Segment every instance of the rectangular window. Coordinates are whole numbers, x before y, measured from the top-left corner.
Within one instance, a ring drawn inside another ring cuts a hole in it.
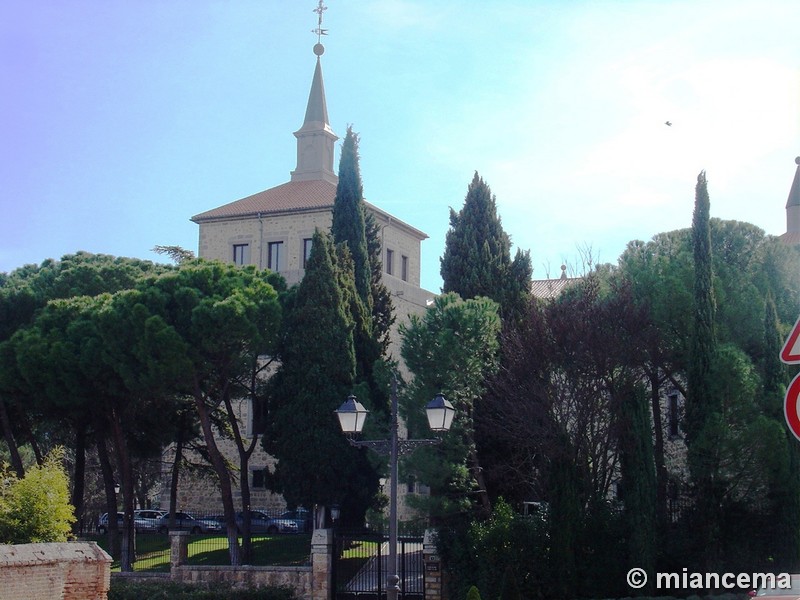
[[[386,249],[386,264],[385,266],[387,274],[393,274],[393,261],[394,251],[390,249]]]
[[[233,244],[233,263],[240,266],[250,264],[250,248],[249,244]]]
[[[280,272],[283,262],[283,242],[269,242],[268,245],[267,268],[274,272]]]
[[[668,430],[670,438],[679,436],[679,420],[678,397],[678,393],[673,393],[668,396]]]
[[[302,257],[303,255],[302,265],[303,269],[306,269],[306,265],[311,252],[312,242],[312,238],[303,239],[303,252]]]
[[[266,400],[262,397],[252,399],[251,404],[251,433],[252,437],[259,435],[264,434],[266,430]]]
[[[401,279],[404,281],[408,281],[408,256],[401,256]]]
[[[266,469],[252,469],[252,488],[257,489],[266,489]]]

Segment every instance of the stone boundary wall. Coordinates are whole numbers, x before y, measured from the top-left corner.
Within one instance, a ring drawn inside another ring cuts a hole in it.
[[[242,566],[235,567],[227,566],[202,566],[182,565],[171,570],[171,581],[195,584],[220,583],[227,583],[237,587],[285,586],[294,590],[298,598],[305,600],[312,600],[312,567],[274,567]]]
[[[106,600],[110,584],[111,557],[93,542],[67,542],[12,545],[0,544],[0,594],[4,600]]]
[[[311,565],[299,567],[285,566],[199,566],[186,564],[189,532],[171,532],[171,564],[170,573],[115,573],[114,578],[142,581],[162,579],[191,584],[227,583],[236,587],[286,586],[294,590],[300,600],[332,600],[334,593],[332,586],[332,573],[335,547],[333,531],[329,529],[314,530],[311,543]],[[444,600],[444,575],[441,560],[436,549],[436,535],[431,529],[425,532],[423,547],[424,581],[424,600]]]

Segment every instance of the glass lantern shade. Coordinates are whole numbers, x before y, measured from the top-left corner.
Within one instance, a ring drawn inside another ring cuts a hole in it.
[[[357,401],[355,396],[351,395],[347,399],[335,412],[337,415],[342,431],[346,434],[358,434],[362,431],[367,415],[369,412],[364,406]]]
[[[435,432],[445,432],[449,430],[452,424],[455,414],[455,410],[452,404],[439,392],[426,406],[426,412],[430,428]]]

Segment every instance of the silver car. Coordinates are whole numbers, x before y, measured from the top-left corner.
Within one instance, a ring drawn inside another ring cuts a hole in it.
[[[217,521],[195,517],[185,512],[175,512],[175,521],[172,530],[190,531],[192,533],[218,533],[224,530],[222,525]],[[171,516],[167,513],[159,518],[157,530],[160,533],[167,533],[170,529],[169,525]]]
[[[273,534],[282,533],[286,534],[293,533],[298,533],[298,527],[296,522],[292,519],[274,518],[261,511],[255,510],[250,510],[250,529],[251,533],[266,533]],[[236,516],[237,525],[241,531],[243,526],[244,514],[240,512]]]

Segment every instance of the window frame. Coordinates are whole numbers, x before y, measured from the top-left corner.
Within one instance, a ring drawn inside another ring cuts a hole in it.
[[[387,274],[392,275],[394,274],[393,264],[394,254],[394,250],[387,248],[386,251],[386,259],[385,270]]]
[[[283,240],[276,240],[267,242],[267,261],[266,265],[268,270],[278,273],[285,269],[284,260],[285,248],[285,244]],[[273,259],[273,253],[276,254],[275,261]],[[273,268],[273,262],[275,263],[275,268]]]
[[[250,243],[232,243],[232,263],[238,266],[242,266],[250,264]]]

